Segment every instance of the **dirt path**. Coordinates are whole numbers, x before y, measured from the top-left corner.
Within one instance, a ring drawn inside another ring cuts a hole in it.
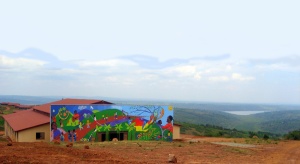
[[[282,142],[281,142],[277,145],[273,147],[266,147],[264,148],[267,155],[268,155],[266,159],[266,163],[274,163],[291,164],[295,164],[300,163],[300,141],[284,141]]]

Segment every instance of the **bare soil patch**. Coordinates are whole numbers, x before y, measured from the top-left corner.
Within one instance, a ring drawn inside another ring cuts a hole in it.
[[[180,141],[170,142],[165,142],[155,141],[151,142],[145,141],[140,142],[134,141],[102,142],[85,142],[74,143],[72,147],[67,147],[68,143],[63,143],[57,144],[41,142],[31,143],[12,143],[12,146],[7,146],[8,141],[0,141],[0,163],[85,163],[168,163],[169,154],[175,154],[178,163],[263,163],[300,163],[300,142],[294,141],[281,141],[276,144],[259,144],[254,147],[245,147],[233,146],[236,144],[246,144],[244,139],[218,138],[187,136],[183,135],[184,138]],[[227,145],[213,144],[213,142],[220,142],[230,144],[235,143],[229,146]],[[89,149],[86,148],[88,145]],[[194,140],[194,142],[189,141]]]

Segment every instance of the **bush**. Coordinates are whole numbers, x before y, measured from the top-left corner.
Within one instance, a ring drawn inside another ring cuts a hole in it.
[[[264,140],[268,140],[269,138],[269,136],[265,134],[264,134],[263,138]]]
[[[2,116],[0,116],[0,131],[4,130],[4,120]]]
[[[296,130],[296,131],[289,132],[285,137],[286,139],[291,140],[300,140],[300,130]]]

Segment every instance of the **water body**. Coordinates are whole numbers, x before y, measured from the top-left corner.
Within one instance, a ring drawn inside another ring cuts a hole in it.
[[[224,111],[227,113],[238,115],[248,115],[260,113],[264,113],[266,111]]]

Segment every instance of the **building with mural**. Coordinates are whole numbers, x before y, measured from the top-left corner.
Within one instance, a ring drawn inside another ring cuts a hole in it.
[[[109,105],[98,105],[94,104],[84,105],[70,105],[66,104],[64,105],[51,105],[50,118],[51,116],[51,122],[50,141],[62,141],[66,142],[83,141],[110,141],[114,139],[121,140],[154,140],[171,141],[173,138],[173,106],[132,106],[108,104]]]

